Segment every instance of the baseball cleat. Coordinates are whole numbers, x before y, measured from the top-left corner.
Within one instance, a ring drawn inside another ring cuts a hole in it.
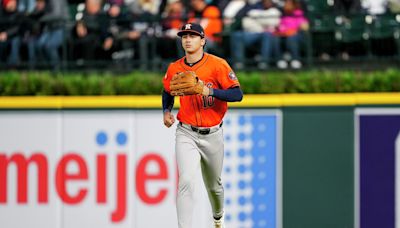
[[[224,221],[224,217],[222,217],[218,220],[214,219],[214,227],[217,228],[225,228]]]

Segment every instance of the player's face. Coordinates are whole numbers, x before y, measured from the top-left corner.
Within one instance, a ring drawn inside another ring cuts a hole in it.
[[[185,51],[185,52],[189,53],[189,54],[198,52],[200,49],[203,50],[203,46],[205,45],[205,39],[198,35],[189,33],[187,34],[182,35],[182,46]]]

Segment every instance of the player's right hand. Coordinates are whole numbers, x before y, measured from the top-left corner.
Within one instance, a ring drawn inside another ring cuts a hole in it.
[[[169,128],[169,127],[173,125],[175,121],[174,115],[171,112],[167,111],[168,112],[164,112],[164,125]]]

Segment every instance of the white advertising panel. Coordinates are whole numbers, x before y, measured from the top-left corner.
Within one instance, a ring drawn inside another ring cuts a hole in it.
[[[62,122],[61,115],[50,112],[2,112],[0,120],[0,219],[1,227],[14,228],[39,227],[60,227],[61,215],[61,205],[54,190],[55,186],[55,180],[53,174],[55,166],[61,154],[62,142],[61,138]],[[6,166],[5,161],[8,161],[8,169]]]
[[[163,126],[161,111],[115,110],[70,110],[66,111],[0,111],[0,227],[13,228],[85,228],[89,227],[104,228],[116,227],[142,228],[177,227],[175,203],[177,183],[177,172],[174,151],[176,125],[170,128]],[[223,178],[225,193],[226,227],[243,228],[261,227],[272,228],[281,228],[280,117],[279,111],[231,110],[224,121],[225,151]],[[194,228],[212,227],[211,211],[200,173],[198,173]]]

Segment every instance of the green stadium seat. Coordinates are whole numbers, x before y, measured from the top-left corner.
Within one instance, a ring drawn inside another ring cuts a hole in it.
[[[370,39],[375,39],[396,38],[397,35],[398,37],[398,32],[400,25],[400,24],[396,19],[396,15],[388,14],[385,15],[371,16],[370,15],[367,21]]]
[[[304,0],[304,1],[306,7],[306,11],[312,14],[325,14],[326,12],[330,12],[332,11],[333,1],[331,0]]]
[[[366,16],[364,15],[353,15],[352,17],[346,18],[340,17],[336,18],[335,39],[340,42],[348,43],[364,41],[369,39],[369,35],[367,30],[366,21]]]
[[[400,58],[400,15],[388,13],[383,15],[370,15],[367,20],[367,24],[370,40],[370,42],[376,44],[377,42],[381,43],[378,45],[381,50],[385,48],[388,50],[395,50],[395,53],[397,53],[397,57]],[[379,55],[379,51],[378,53],[373,53]]]
[[[335,23],[334,22],[334,14],[333,12],[331,0],[305,0],[305,8],[306,15],[309,20],[312,33],[313,32],[330,32],[334,30]]]
[[[69,4],[68,9],[69,7],[69,14],[71,19],[73,20],[75,19],[75,15],[76,15],[78,11],[77,8],[78,4]]]
[[[329,32],[334,31],[335,27],[335,18],[333,15],[329,14],[327,15],[323,15],[311,17],[309,17],[311,31],[314,32]]]

